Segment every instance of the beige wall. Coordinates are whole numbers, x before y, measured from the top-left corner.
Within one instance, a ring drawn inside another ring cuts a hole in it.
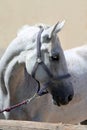
[[[87,0],[0,0],[0,48],[6,48],[11,41],[16,35],[17,30],[23,25],[26,24],[33,24],[42,22],[43,23],[51,24],[55,24],[57,21],[65,19],[66,21],[65,27],[63,29],[59,34],[62,45],[64,49],[69,48],[83,44],[85,44],[87,41]]]

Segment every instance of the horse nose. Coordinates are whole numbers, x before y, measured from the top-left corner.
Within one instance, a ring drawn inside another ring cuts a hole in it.
[[[58,97],[56,101],[54,98],[53,103],[54,105],[58,105],[59,106],[68,104],[72,99],[73,97],[73,95],[69,95],[66,97]]]

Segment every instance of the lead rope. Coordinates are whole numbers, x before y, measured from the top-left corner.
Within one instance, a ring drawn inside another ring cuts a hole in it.
[[[2,110],[0,110],[0,113],[2,113],[6,111],[7,112],[9,112],[14,109],[23,105],[28,104],[32,101],[38,97],[41,97],[36,93],[35,92],[34,96],[33,96],[30,98],[23,101],[22,102],[15,105],[9,107]]]

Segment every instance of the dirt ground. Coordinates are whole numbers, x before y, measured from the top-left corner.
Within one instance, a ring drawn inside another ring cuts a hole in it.
[[[87,0],[64,0],[42,0],[44,1],[38,0],[13,0],[0,0],[0,48],[6,48],[16,35],[17,30],[26,24],[30,24],[30,25],[38,23],[44,23],[52,25],[53,24],[57,23],[57,21],[61,21],[65,18],[66,22],[65,26],[61,32],[60,31],[59,35],[63,48],[65,49],[70,48],[84,44],[86,44],[87,40]]]

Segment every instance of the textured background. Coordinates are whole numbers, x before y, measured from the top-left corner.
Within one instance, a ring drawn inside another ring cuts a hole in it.
[[[61,32],[60,31],[59,35],[63,48],[65,49],[74,47],[82,44],[86,44],[87,42],[87,0],[42,0],[44,1],[40,0],[0,0],[0,48],[6,48],[11,41],[12,41],[14,37],[15,39],[16,33],[22,25],[28,24],[32,25],[38,23],[43,23],[50,24],[50,25],[54,24],[58,21],[62,21],[64,18],[66,21],[66,22],[65,26]]]

